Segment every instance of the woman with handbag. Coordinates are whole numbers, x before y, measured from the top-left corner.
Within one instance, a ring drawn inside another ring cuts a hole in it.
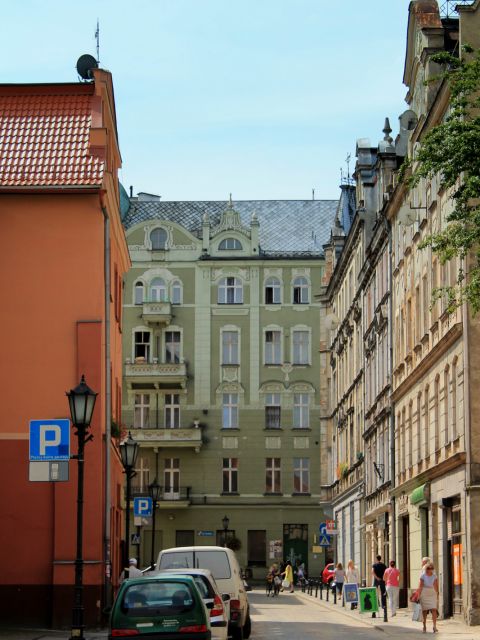
[[[430,562],[425,565],[424,570],[420,577],[419,586],[417,591],[422,609],[423,623],[423,632],[426,633],[426,626],[427,616],[430,611],[432,615],[433,629],[434,633],[439,631],[436,625],[438,614],[438,601],[439,593],[437,576],[434,572],[434,566],[432,562]]]
[[[289,589],[290,593],[294,593],[293,578],[294,580],[293,573],[293,569],[290,561],[287,561],[284,571],[280,574],[283,576],[281,592],[285,589]]]

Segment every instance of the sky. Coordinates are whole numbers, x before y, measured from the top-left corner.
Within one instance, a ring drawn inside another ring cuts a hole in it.
[[[112,72],[122,165],[120,179],[125,188],[161,195],[163,200],[226,200],[231,192],[233,199],[312,199],[338,198],[341,168],[346,173],[349,153],[351,173],[355,162],[355,140],[368,137],[375,146],[383,137],[384,117],[389,116],[394,137],[398,131],[398,117],[407,107],[404,100],[406,89],[402,82],[409,0],[160,0],[80,0],[23,0],[19,3],[3,0],[0,33],[2,47],[1,78],[6,83],[77,82],[76,61],[84,53],[96,56],[95,30],[98,17],[100,28],[100,66]]]

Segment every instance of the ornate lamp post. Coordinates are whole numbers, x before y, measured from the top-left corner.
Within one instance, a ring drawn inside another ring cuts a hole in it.
[[[224,545],[222,546],[226,547],[227,545],[227,535],[229,524],[229,518],[225,515],[222,520],[222,522],[224,533]]]
[[[88,433],[96,400],[98,394],[88,387],[83,374],[78,386],[66,393],[69,402],[72,424],[76,430],[75,434],[78,439],[78,447],[77,454],[71,457],[77,459],[78,474],[77,489],[77,516],[76,539],[75,576],[74,601],[72,616],[71,638],[77,640],[84,637],[83,574],[83,500],[84,478],[84,445],[94,437]]]
[[[129,432],[128,438],[120,444],[120,454],[126,477],[126,519],[125,532],[124,567],[126,572],[129,565],[130,533],[130,512],[131,490],[131,480],[136,474],[134,469],[136,462],[139,447],[138,443],[134,440]]]
[[[152,499],[152,530],[151,553],[150,567],[152,570],[155,560],[154,556],[155,550],[155,528],[156,508],[158,500],[160,499],[161,487],[158,483],[156,478],[149,486],[149,494]]]

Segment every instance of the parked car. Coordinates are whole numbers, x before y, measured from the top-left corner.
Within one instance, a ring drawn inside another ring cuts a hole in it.
[[[233,640],[247,640],[251,632],[251,622],[248,598],[238,562],[234,552],[228,548],[216,546],[192,546],[188,547],[179,547],[162,550],[159,554],[156,566],[158,571],[165,569],[196,568],[204,568],[210,570],[222,594],[227,592],[230,596],[230,616],[228,626],[228,635],[233,637]]]
[[[325,567],[322,572],[322,583],[330,585],[333,580],[334,580],[335,574],[335,564],[333,563],[328,563]]]
[[[109,639],[138,637],[151,638],[170,640],[179,637],[191,640],[211,640],[211,627],[209,611],[204,602],[192,576],[182,575],[156,575],[152,577],[143,577],[126,580],[121,585],[111,611],[110,618]]]
[[[205,604],[210,612],[210,621],[212,629],[212,640],[227,640],[227,634],[230,609],[229,606],[230,596],[228,593],[220,594],[218,586],[210,570],[206,569],[169,569],[160,571],[158,575],[188,575],[193,578]]]

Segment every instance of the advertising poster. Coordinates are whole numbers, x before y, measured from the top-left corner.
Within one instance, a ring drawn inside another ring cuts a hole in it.
[[[344,600],[346,604],[351,604],[358,603],[359,598],[358,585],[353,583],[344,583],[343,590],[343,594]]]
[[[377,587],[368,587],[366,588],[359,588],[360,604],[360,613],[369,613],[378,612]]]
[[[453,553],[453,582],[455,586],[462,585],[462,569],[461,565],[462,551],[462,544],[454,544],[452,549]]]

